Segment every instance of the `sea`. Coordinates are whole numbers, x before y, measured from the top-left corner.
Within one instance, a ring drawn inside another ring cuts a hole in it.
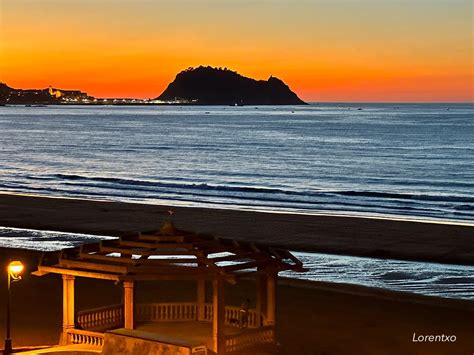
[[[0,107],[0,192],[145,203],[310,214],[351,215],[474,225],[474,104],[333,104],[316,103],[302,106],[94,106]],[[474,267],[306,253],[297,254],[311,270],[306,274],[286,276],[334,282],[346,282],[444,297],[474,299]],[[16,239],[31,248],[44,249],[46,240],[53,244],[52,249],[98,237],[42,231],[18,231],[0,227],[0,245],[11,245]]]
[[[180,205],[306,213],[327,213],[473,222],[474,218],[474,104],[311,104],[303,106],[95,106],[0,107],[0,191],[30,193],[45,195]]]

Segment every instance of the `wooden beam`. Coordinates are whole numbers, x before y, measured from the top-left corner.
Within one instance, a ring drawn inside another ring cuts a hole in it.
[[[85,271],[81,271],[68,269],[65,269],[58,267],[42,266],[38,266],[38,272],[43,274],[52,273],[82,277],[88,278],[101,279],[107,280],[118,281],[119,279],[118,275]]]
[[[278,252],[278,251],[271,247],[268,247],[268,251],[269,251],[271,255],[278,259],[282,259],[282,257]]]
[[[237,254],[219,257],[212,258],[208,258],[209,261],[210,259],[213,263],[214,262],[233,261],[247,259],[254,259],[256,258],[260,255],[256,253],[245,253],[241,254]]]
[[[267,265],[273,265],[273,263],[269,262],[265,260],[266,261],[253,261],[244,263],[240,263],[221,267],[221,270],[222,268],[224,272],[230,272],[235,271],[248,269]]]
[[[45,275],[50,273],[45,271],[35,270],[37,271],[31,272],[32,275],[40,277]]]
[[[102,252],[113,253],[117,253],[133,255],[151,256],[155,255],[159,256],[160,255],[198,255],[203,254],[199,251],[181,250],[158,250],[156,251],[147,249],[145,250],[130,249],[114,247],[106,247],[104,246],[100,248]]]
[[[168,249],[190,249],[194,246],[190,243],[150,243],[135,241],[131,241],[121,240],[120,242],[120,246],[135,247],[140,248],[155,249],[159,248]]]
[[[137,238],[139,238],[139,240],[151,241],[162,242],[175,242],[180,243],[184,242],[184,236],[168,236],[148,235],[141,235]]]
[[[121,281],[131,280],[142,281],[167,280],[197,280],[201,279],[210,280],[215,279],[216,275],[212,273],[204,273],[200,274],[156,274],[152,275],[148,274],[128,275],[122,275],[117,277]],[[236,279],[235,275],[226,275],[221,277],[231,283],[235,283]]]
[[[126,266],[115,265],[111,265],[100,263],[89,262],[63,259],[59,261],[61,267],[85,269],[95,271],[109,272],[123,274],[127,273],[128,269]]]
[[[301,268],[303,267],[303,263],[297,258],[289,251],[288,250],[284,250],[285,256],[294,262],[297,267]],[[279,250],[279,252],[282,252],[282,250]]]
[[[187,264],[191,264],[198,263],[198,259],[196,258],[171,258],[167,259],[145,259],[147,260],[140,259],[136,259],[139,260],[138,264],[143,265],[162,265],[177,264],[182,263]]]
[[[109,262],[111,262],[129,264],[136,264],[136,260],[129,257],[117,257],[105,255],[97,254],[80,253],[79,257],[82,259],[91,260],[99,260]]]
[[[100,243],[91,243],[89,244],[85,244],[81,245],[79,249],[80,253],[85,253],[96,252],[100,250]]]
[[[201,240],[203,241],[198,241],[193,243],[194,246],[199,248],[216,247],[222,247],[223,245],[222,243],[217,240]]]
[[[175,273],[176,274],[191,274],[208,273],[210,272],[209,268],[201,267],[172,266],[154,266],[156,267],[148,266],[136,266],[128,269],[129,273],[138,273],[142,274],[144,273],[152,275],[159,274],[167,274],[167,273],[171,274]]]

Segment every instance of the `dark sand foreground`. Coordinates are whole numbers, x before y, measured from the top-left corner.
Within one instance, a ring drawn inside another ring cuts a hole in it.
[[[46,229],[61,231],[116,235],[128,231],[139,231],[156,229],[162,224],[163,212],[171,208],[175,211],[174,222],[179,228],[203,233],[209,233],[219,236],[268,243],[294,250],[404,259],[422,260],[474,265],[474,226],[466,226],[351,217],[321,216],[265,213],[216,209],[171,207],[159,205],[102,202],[82,200],[35,197],[20,195],[0,194],[0,226]]]
[[[278,312],[277,316],[279,340],[281,344],[281,354],[296,355],[342,355],[346,354],[363,355],[381,355],[385,354],[402,355],[416,354],[437,355],[473,354],[474,348],[474,302],[438,299],[433,297],[416,296],[355,286],[280,279],[278,289]],[[26,346],[54,344],[58,341],[62,318],[62,282],[59,274],[40,277],[28,275],[22,281],[14,284],[13,293],[13,337],[15,346]],[[115,286],[112,281],[92,280],[77,278],[76,287],[76,311],[120,303],[121,285]],[[196,290],[194,282],[143,282],[137,284],[136,298],[138,302],[163,301],[193,301]],[[244,280],[236,286],[228,286],[226,291],[227,303],[237,305],[247,297],[254,301],[254,282]],[[456,343],[416,343],[412,342],[413,334],[456,335]],[[0,314],[0,334],[4,334],[5,314],[2,307]],[[6,294],[3,282],[0,293],[0,304],[4,305]],[[31,257],[25,261],[30,266],[35,264]],[[0,255],[1,261],[5,264],[5,258]]]
[[[282,354],[368,355],[401,354],[472,354],[474,350],[474,301],[448,300],[373,289],[366,287],[280,279],[278,289],[278,330]],[[473,264],[474,250],[472,227],[355,218],[307,216],[189,208],[172,208],[177,212],[173,220],[181,228],[224,236],[270,243],[292,249],[431,260]],[[160,226],[167,207],[135,204],[96,202],[62,199],[51,199],[0,194],[0,225],[6,226],[107,234],[116,234],[126,231],[155,229]],[[16,346],[53,344],[57,342],[62,321],[62,283],[58,274],[39,277],[27,275],[23,281],[14,284],[13,325],[13,338]],[[84,280],[79,278],[76,287],[76,310],[82,310],[120,302],[121,287],[107,281]],[[137,301],[189,301],[194,299],[195,283],[138,283],[137,290]],[[255,299],[253,281],[242,281],[241,288],[233,286],[226,291],[228,304],[239,305],[244,298]],[[456,335],[456,343],[416,343],[412,341],[414,335]],[[6,285],[4,276],[0,280],[0,334],[4,334]],[[32,272],[35,268],[37,255],[20,254],[15,257],[21,258]],[[6,258],[12,254],[11,250],[0,250],[1,265],[6,265]]]

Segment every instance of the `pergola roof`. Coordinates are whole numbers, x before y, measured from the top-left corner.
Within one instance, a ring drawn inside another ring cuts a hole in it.
[[[119,281],[132,280],[187,279],[211,278],[221,277],[231,281],[240,276],[260,270],[269,270],[276,272],[286,270],[303,271],[302,263],[287,250],[276,248],[250,242],[237,241],[232,239],[214,237],[175,229],[172,224],[168,222],[158,231],[127,234],[115,240],[106,240],[69,249],[62,250],[61,252],[44,254],[37,271],[33,274],[40,276],[50,273]]]

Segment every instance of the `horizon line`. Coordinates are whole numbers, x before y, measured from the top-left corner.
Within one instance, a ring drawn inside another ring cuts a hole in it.
[[[309,104],[474,104],[474,98],[470,101],[378,101],[380,100],[372,101],[362,100],[360,101],[356,100],[346,101],[342,100],[326,101],[315,101],[314,99],[308,100],[302,100]],[[0,84],[3,84],[13,89],[18,90],[46,90],[50,88],[59,90],[68,91],[80,91],[85,93],[89,95],[87,91],[83,91],[83,89],[60,89],[57,87],[52,85],[42,88],[14,88],[10,86],[4,81],[0,81]],[[119,100],[128,99],[143,100],[141,101],[150,100],[154,100],[154,97],[133,97],[133,95],[126,97],[127,96],[119,97],[97,97],[90,95],[96,99],[105,100]],[[249,105],[252,106],[267,106],[265,105]],[[212,106],[218,106],[217,104]]]

